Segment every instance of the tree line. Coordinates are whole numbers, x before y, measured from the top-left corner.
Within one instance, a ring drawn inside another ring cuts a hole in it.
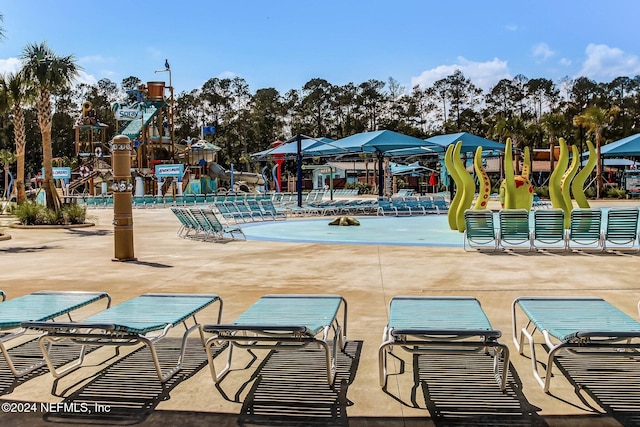
[[[529,78],[523,75],[501,80],[488,90],[481,90],[461,70],[457,70],[427,87],[416,86],[408,90],[392,77],[385,81],[371,79],[357,84],[335,85],[322,78],[312,78],[300,88],[281,93],[274,88],[262,88],[252,92],[244,78],[211,78],[198,88],[175,95],[174,125],[176,141],[198,136],[202,125],[215,127],[214,143],[222,148],[219,158],[224,167],[233,162],[238,169],[258,171],[261,166],[250,161],[250,154],[269,148],[272,142],[299,134],[337,139],[361,132],[386,129],[422,138],[438,134],[466,132],[503,142],[510,137],[516,147],[549,149],[560,136],[584,152],[586,139],[595,139],[597,146],[631,135],[640,119],[640,77],[620,76],[608,82],[598,82],[585,77],[555,81],[545,78]],[[73,126],[84,101],[90,101],[101,122],[108,125],[108,139],[119,132],[112,105],[126,98],[128,90],[135,89],[142,81],[136,76],[127,77],[118,84],[105,78],[94,84],[71,84],[79,69],[73,56],[59,56],[43,43],[26,46],[22,56],[24,67],[20,74],[3,76],[0,82],[0,148],[19,152],[23,146],[24,169],[27,174],[34,174],[54,158],[73,163],[75,154]],[[600,166],[597,172],[601,190],[602,172]],[[41,149],[50,144],[51,152]]]

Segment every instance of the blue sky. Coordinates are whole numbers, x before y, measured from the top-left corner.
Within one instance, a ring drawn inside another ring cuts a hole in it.
[[[486,90],[500,80],[522,74],[529,78],[545,77],[556,80],[585,76],[598,81],[609,81],[618,76],[640,75],[640,47],[636,31],[640,5],[638,0],[598,1],[590,0],[486,1],[371,0],[367,1],[241,0],[228,1],[208,0],[106,2],[103,9],[95,8],[96,2],[69,0],[3,0],[0,6],[4,19],[5,40],[0,41],[0,72],[18,69],[18,56],[26,44],[45,41],[60,55],[73,54],[83,69],[80,80],[91,83],[106,77],[119,85],[123,78],[134,75],[144,81],[168,80],[167,73],[156,73],[168,58],[176,92],[198,89],[208,78],[240,76],[246,80],[252,93],[261,88],[274,87],[283,94],[290,89],[299,89],[312,78],[323,78],[335,85],[358,84],[370,79],[388,80],[391,76],[408,90],[415,84],[429,85],[459,69],[478,86]]]

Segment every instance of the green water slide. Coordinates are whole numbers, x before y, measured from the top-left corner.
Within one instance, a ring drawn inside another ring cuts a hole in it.
[[[148,126],[151,121],[156,115],[159,109],[153,105],[143,107],[142,114],[142,119],[137,119],[131,120],[119,133],[128,137],[133,140],[139,137],[142,130],[144,126]]]

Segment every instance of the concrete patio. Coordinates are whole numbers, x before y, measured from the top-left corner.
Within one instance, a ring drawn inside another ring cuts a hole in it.
[[[539,253],[496,254],[464,252],[462,248],[277,243],[256,241],[217,243],[180,239],[175,235],[180,223],[168,209],[139,209],[134,211],[135,253],[137,262],[113,262],[113,211],[97,209],[88,212],[96,227],[77,229],[32,230],[5,228],[11,239],[0,242],[0,287],[10,299],[39,290],[79,290],[108,291],[115,304],[147,292],[216,293],[224,299],[223,322],[230,322],[257,299],[267,293],[336,293],[348,300],[348,326],[346,354],[341,356],[336,388],[331,390],[318,372],[316,352],[272,354],[262,350],[253,364],[246,351],[237,351],[232,372],[217,386],[213,383],[198,341],[189,345],[191,358],[183,373],[163,386],[146,375],[151,362],[147,352],[126,347],[116,359],[112,348],[97,349],[86,358],[85,367],[56,382],[45,368],[15,383],[2,360],[0,364],[0,402],[71,402],[91,396],[92,401],[107,407],[130,408],[109,413],[78,414],[73,411],[42,411],[0,412],[1,425],[131,424],[144,425],[312,425],[394,426],[486,424],[497,425],[640,425],[640,361],[622,356],[595,361],[566,359],[567,376],[556,368],[550,395],[543,392],[532,376],[529,358],[518,355],[512,343],[510,303],[522,295],[586,295],[602,297],[633,317],[638,318],[640,263],[637,254]],[[378,385],[378,350],[390,300],[395,295],[456,295],[477,297],[494,327],[504,332],[501,341],[510,345],[512,365],[504,394],[493,381],[490,358],[482,356],[414,357],[398,349],[395,353],[405,361],[403,374],[396,375],[401,366],[397,359],[385,390]],[[203,313],[202,323],[213,322],[213,311]],[[82,312],[91,313],[97,307],[85,307]],[[12,220],[2,216],[0,226]],[[608,378],[616,383],[601,384]]]

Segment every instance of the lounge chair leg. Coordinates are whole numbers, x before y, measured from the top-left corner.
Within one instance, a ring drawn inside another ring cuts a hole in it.
[[[234,345],[231,343],[229,343],[228,348],[228,354],[226,366],[222,370],[219,374],[216,371],[214,363],[214,358],[212,353],[211,348],[218,341],[218,337],[211,337],[206,341],[205,346],[205,350],[206,352],[211,375],[214,383],[218,383],[226,374],[230,369],[231,365],[232,353]]]

